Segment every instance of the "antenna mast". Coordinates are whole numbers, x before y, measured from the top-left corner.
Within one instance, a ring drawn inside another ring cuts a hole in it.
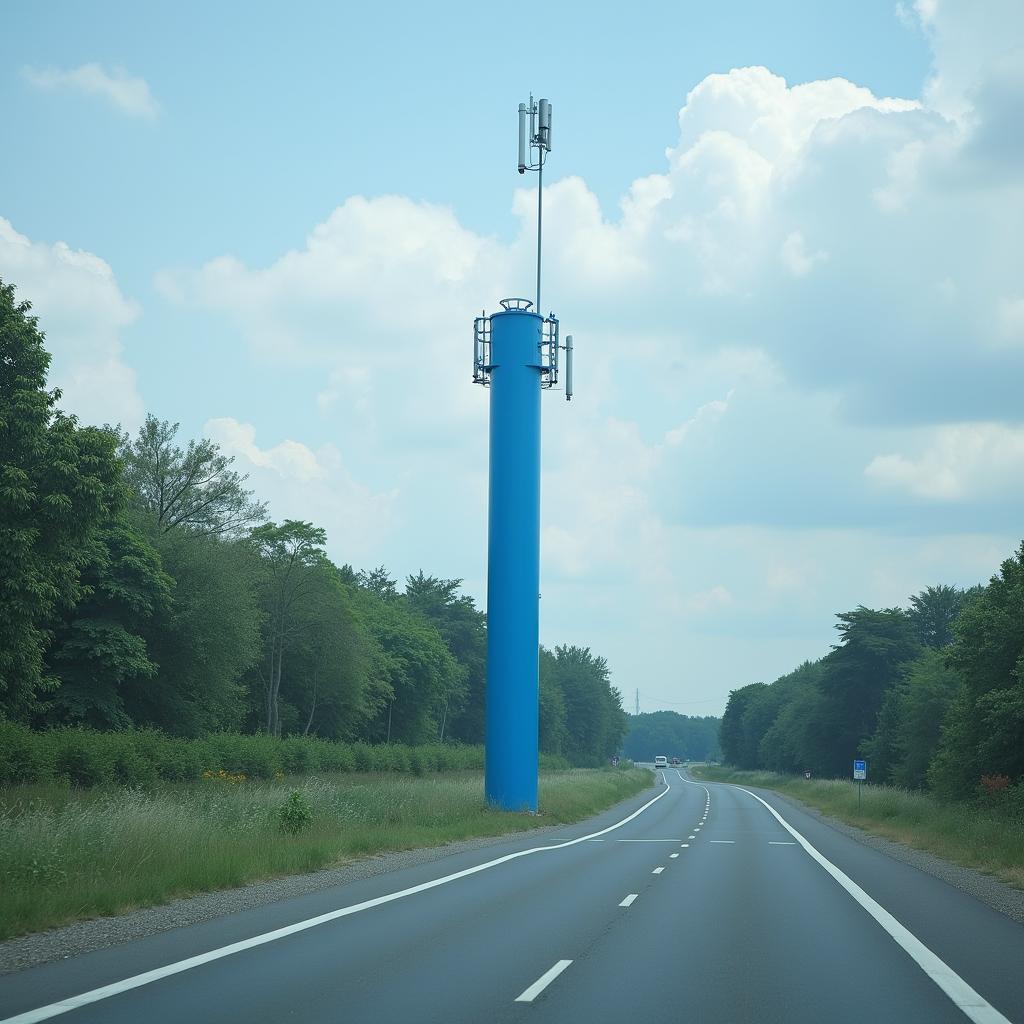
[[[518,170],[521,175],[529,170],[538,172],[537,229],[537,265],[535,310],[542,315],[541,310],[542,219],[542,191],[543,169],[547,154],[551,151],[552,105],[547,99],[541,98],[535,102],[531,92],[529,104],[519,103],[519,155]]]

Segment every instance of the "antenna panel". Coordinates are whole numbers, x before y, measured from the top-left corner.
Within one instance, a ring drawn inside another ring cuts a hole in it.
[[[518,108],[519,122],[518,161],[518,170],[520,174],[524,174],[527,168],[527,143],[528,139],[527,130],[527,109],[526,104],[520,103]]]

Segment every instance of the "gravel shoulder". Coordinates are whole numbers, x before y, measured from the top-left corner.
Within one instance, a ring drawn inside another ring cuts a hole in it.
[[[527,836],[540,838],[565,828],[558,824],[503,835],[369,857],[334,868],[257,882],[239,888],[176,899],[164,905],[127,912],[118,916],[95,919],[0,942],[0,976],[38,965],[138,940],[153,935],[325,889],[407,868],[435,862],[451,855],[486,848]],[[970,868],[962,867],[847,824],[780,793],[761,790],[763,794],[776,797],[859,842],[944,881],[1024,925],[1024,893],[991,876]]]

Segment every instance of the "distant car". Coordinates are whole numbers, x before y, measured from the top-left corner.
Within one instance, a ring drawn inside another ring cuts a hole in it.
[[[681,760],[677,757],[673,757],[671,760],[671,766],[678,766],[682,764]]]
[[[664,768],[668,768],[668,758],[664,755],[657,755],[654,760],[654,765],[655,769]]]

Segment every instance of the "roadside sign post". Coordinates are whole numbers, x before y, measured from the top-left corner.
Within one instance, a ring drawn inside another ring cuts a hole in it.
[[[867,779],[867,760],[854,760],[853,765],[853,779],[858,782],[858,814],[861,810],[862,792],[863,781]]]

